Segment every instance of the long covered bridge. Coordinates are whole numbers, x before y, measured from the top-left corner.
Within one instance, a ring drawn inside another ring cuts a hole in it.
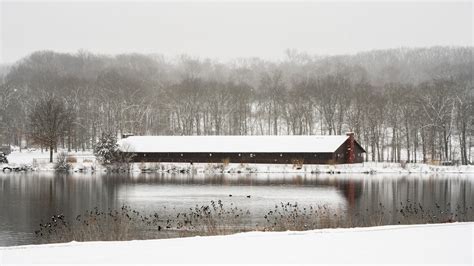
[[[352,133],[345,135],[319,136],[131,136],[120,140],[119,144],[121,152],[134,153],[133,162],[176,162],[199,163],[257,163],[280,164],[330,164],[359,163],[363,162],[363,155],[365,151],[355,139]]]

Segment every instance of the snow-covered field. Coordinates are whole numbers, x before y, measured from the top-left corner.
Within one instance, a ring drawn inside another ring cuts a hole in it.
[[[32,149],[26,150],[25,149],[21,151],[15,150],[10,154],[7,157],[10,165],[15,166],[24,165],[28,165],[32,166],[36,170],[54,171],[54,163],[49,163],[49,152],[36,149]],[[82,151],[78,152],[69,152],[68,156],[74,157],[77,162],[72,165],[77,169],[86,167],[87,168],[95,167],[97,165],[95,157],[92,153],[92,151],[87,151],[83,152]],[[53,153],[53,161],[57,161],[56,160],[58,153]]]
[[[474,223],[455,223],[450,224],[387,226],[366,228],[342,229],[328,229],[298,232],[254,232],[225,236],[197,237],[172,239],[113,242],[93,242],[56,244],[0,248],[0,265],[21,264],[69,264],[73,263],[88,264],[206,264],[248,264],[322,264],[404,264],[417,265],[421,264],[474,265]]]
[[[192,165],[188,163],[136,163],[132,164],[132,171],[137,172],[148,171],[146,172],[207,173],[215,174],[218,173],[289,173],[293,174],[304,173],[323,173],[336,174],[359,173],[368,173],[372,174],[379,173],[420,174],[444,173],[469,174],[474,174],[474,166],[441,166],[418,163],[414,164],[407,164],[403,166],[399,163],[387,163],[367,162],[359,164],[323,165],[317,165],[305,164],[300,167],[290,164],[244,164],[232,163],[224,165],[216,163],[212,164],[202,163],[195,163]],[[49,164],[49,153],[38,150],[24,150],[21,152],[15,151],[8,155],[8,159],[11,165],[21,165],[26,164],[31,165],[37,170],[54,170],[54,164]],[[73,170],[84,170],[88,172],[92,169],[99,171],[105,171],[97,161],[91,151],[84,152],[71,152],[67,155],[75,158],[77,162],[73,163]],[[54,157],[58,156],[55,152]]]

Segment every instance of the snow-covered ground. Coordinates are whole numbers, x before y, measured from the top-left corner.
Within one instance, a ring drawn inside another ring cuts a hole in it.
[[[323,165],[317,165],[305,164],[300,167],[290,164],[237,164],[239,163],[221,164],[195,163],[192,165],[188,163],[136,163],[132,164],[132,171],[137,172],[147,171],[150,172],[159,172],[208,173],[212,174],[227,173],[289,173],[293,174],[304,173],[322,173],[337,174],[360,173],[368,173],[372,174],[379,173],[420,174],[444,173],[469,174],[474,174],[474,166],[443,166],[424,164],[420,163],[414,164],[407,164],[403,166],[399,163],[387,163],[368,162],[359,164]],[[49,153],[45,151],[35,150],[23,150],[22,152],[14,151],[7,157],[11,165],[31,165],[37,170],[54,170],[54,164],[49,163]],[[84,168],[88,173],[92,169],[99,171],[106,171],[97,161],[91,151],[84,152],[69,152],[68,156],[73,157],[77,162],[72,164],[72,169],[77,171]],[[56,157],[57,153],[53,155]]]
[[[328,174],[348,174],[353,173],[376,174],[378,173],[383,174],[430,174],[437,173],[442,174],[444,173],[449,174],[453,173],[458,174],[474,174],[474,166],[441,166],[417,163],[418,164],[407,164],[403,166],[399,163],[386,163],[366,162],[368,163],[352,164],[326,165],[305,164],[300,167],[290,164],[245,164],[231,163],[226,165],[222,164],[217,164],[195,163],[191,165],[187,163],[137,163],[133,165],[132,171],[139,172],[139,171],[178,172],[211,173],[281,173],[297,174],[299,173]]]
[[[20,152],[19,150],[15,150],[7,156],[10,165],[15,166],[24,165],[28,165],[32,166],[35,170],[39,170],[54,171],[54,163],[49,163],[49,158],[50,154],[46,151],[42,151],[38,149],[25,149]],[[68,156],[75,159],[76,162],[72,164],[74,168],[78,169],[83,168],[87,168],[96,167],[97,163],[95,157],[92,153],[92,151],[86,151],[84,152],[80,151],[78,152],[67,152]],[[58,153],[53,153],[53,161],[57,161],[56,160]]]
[[[69,264],[73,263],[88,264],[188,264],[248,264],[365,264],[392,264],[417,265],[422,264],[455,265],[474,265],[474,223],[456,223],[450,224],[388,226],[365,228],[343,229],[328,229],[299,232],[254,232],[225,236],[197,237],[172,239],[113,242],[93,242],[56,244],[0,248],[0,265],[21,264]]]

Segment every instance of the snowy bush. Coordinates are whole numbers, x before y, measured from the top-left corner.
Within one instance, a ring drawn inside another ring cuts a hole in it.
[[[73,156],[67,156],[66,161],[69,163],[77,163],[77,158]]]
[[[122,152],[118,150],[117,150],[111,155],[113,155],[112,160],[112,164],[108,165],[108,170],[114,172],[128,172],[132,169],[130,164],[135,154],[131,153]]]
[[[56,163],[54,167],[56,171],[68,171],[71,167],[71,166],[68,161],[68,157],[66,152],[59,152],[56,159]]]

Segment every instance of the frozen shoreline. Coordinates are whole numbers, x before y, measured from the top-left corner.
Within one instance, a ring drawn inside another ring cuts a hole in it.
[[[62,264],[79,263],[110,264],[121,263],[132,264],[155,263],[174,264],[183,263],[188,264],[211,263],[263,263],[267,264],[296,263],[321,263],[402,264],[452,264],[472,265],[474,253],[474,223],[464,223],[420,225],[408,225],[342,229],[326,229],[296,232],[253,232],[224,236],[214,236],[153,240],[98,242],[75,242],[56,244],[23,246],[0,248],[0,265],[19,264],[48,264],[57,263]]]
[[[224,164],[215,163],[211,164],[205,163],[195,163],[191,165],[190,163],[135,163],[131,164],[131,171],[137,173],[143,172],[174,173],[237,174],[258,174],[262,173],[289,174],[405,174],[474,174],[474,165],[462,166],[442,166],[417,163],[410,163],[403,165],[399,163],[377,162],[367,162],[358,164],[321,165],[303,164],[301,167],[290,164],[240,164],[236,163]],[[49,153],[37,151],[15,151],[7,157],[11,165],[19,166],[22,165],[31,165],[36,171],[54,171],[54,164],[49,163],[48,159]],[[91,152],[80,152],[76,153],[69,153],[78,161],[72,164],[72,171],[79,172],[104,172],[105,168],[98,163]]]

